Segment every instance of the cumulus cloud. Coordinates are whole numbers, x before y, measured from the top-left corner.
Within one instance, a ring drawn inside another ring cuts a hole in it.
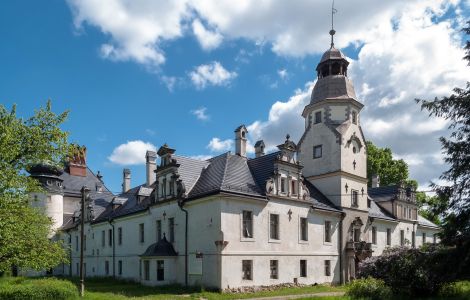
[[[202,48],[205,50],[211,50],[216,48],[222,43],[223,39],[222,35],[220,33],[207,30],[204,26],[199,19],[197,19],[193,21],[192,26],[193,32]]]
[[[133,141],[129,141],[116,147],[108,158],[110,162],[120,165],[136,165],[145,163],[145,159],[146,151],[149,150],[156,151],[156,148],[153,144],[139,140],[135,140]]]
[[[222,140],[216,137],[212,138],[207,146],[208,149],[213,152],[222,152],[231,150],[233,144],[233,140],[231,139]]]
[[[214,61],[208,64],[197,66],[194,70],[189,73],[190,78],[193,84],[199,89],[205,89],[208,85],[221,86],[225,86],[229,84],[233,79],[237,77],[237,73],[228,71],[217,61]]]
[[[206,114],[207,108],[205,107],[201,107],[197,109],[191,111],[191,115],[192,113],[198,119],[202,121],[207,121],[209,119],[209,115]]]

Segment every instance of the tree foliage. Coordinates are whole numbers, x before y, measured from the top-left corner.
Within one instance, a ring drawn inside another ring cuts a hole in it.
[[[38,182],[26,173],[27,168],[32,164],[45,161],[56,166],[61,165],[68,150],[67,134],[58,127],[67,119],[68,111],[58,115],[51,111],[51,104],[49,100],[46,106],[35,111],[33,116],[25,120],[17,117],[15,105],[9,112],[4,106],[0,104],[0,244],[0,272],[7,270],[13,265],[26,268],[45,269],[56,265],[65,259],[65,253],[60,243],[49,240],[51,220],[38,209],[30,207],[30,194],[36,192],[44,192]]]
[[[452,131],[449,137],[440,137],[443,152],[445,156],[444,160],[450,167],[439,177],[449,184],[441,185],[434,183],[431,186],[436,192],[439,197],[435,202],[431,203],[431,208],[435,214],[440,214],[443,218],[443,232],[442,237],[444,242],[451,244],[457,244],[466,243],[468,247],[470,236],[470,82],[467,82],[466,88],[455,88],[450,96],[443,97],[432,100],[416,100],[421,106],[421,110],[427,110],[430,116],[438,117],[446,119],[449,123],[449,129]],[[470,66],[470,43],[468,40],[465,47],[466,53],[465,59]],[[470,20],[463,30],[467,35],[470,35]]]
[[[380,148],[376,146],[371,142],[367,140],[366,144],[367,150],[367,165],[368,185],[371,186],[372,175],[378,175],[380,179],[380,185],[386,186],[399,183],[403,181],[407,181],[409,175],[407,163],[401,159],[393,159],[391,148]],[[417,185],[416,180],[413,184]]]

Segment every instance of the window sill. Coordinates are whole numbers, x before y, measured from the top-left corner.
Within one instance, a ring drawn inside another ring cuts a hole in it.
[[[281,243],[280,239],[270,239],[269,238],[268,243],[275,243],[280,244]]]
[[[242,242],[254,242],[256,241],[255,238],[249,238],[243,237],[239,240]]]
[[[325,242],[324,240],[323,245],[330,246],[334,245],[333,244],[332,242]]]
[[[299,240],[299,242],[297,243],[302,244],[309,244],[309,241],[307,240]]]

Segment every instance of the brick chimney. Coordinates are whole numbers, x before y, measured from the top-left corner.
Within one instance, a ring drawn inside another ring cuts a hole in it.
[[[69,171],[70,175],[75,176],[86,177],[87,173],[86,158],[86,152],[87,150],[85,146],[80,146],[76,144],[71,144],[71,148],[69,156]]]

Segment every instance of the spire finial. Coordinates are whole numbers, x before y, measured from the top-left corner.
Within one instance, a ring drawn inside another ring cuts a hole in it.
[[[332,0],[332,4],[331,19],[331,31],[330,29],[329,33],[331,36],[331,48],[335,47],[334,46],[334,41],[333,37],[336,31],[334,29],[334,15],[337,11],[334,7],[334,0]]]

